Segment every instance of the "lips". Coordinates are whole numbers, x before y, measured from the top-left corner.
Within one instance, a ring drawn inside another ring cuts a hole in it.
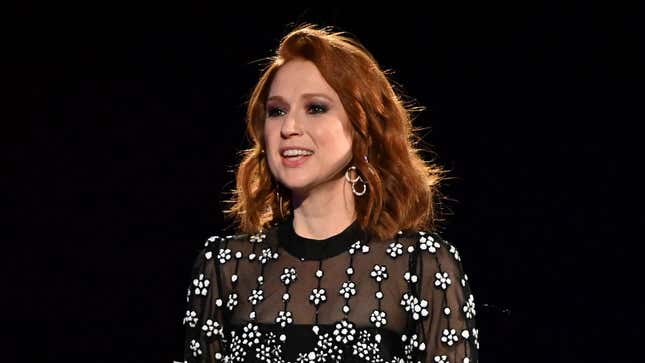
[[[305,163],[312,155],[297,155],[299,156],[289,157],[281,156],[282,163],[284,167],[292,168],[299,167]]]
[[[308,151],[313,153],[313,150],[309,149],[305,147],[297,146],[285,146],[280,148],[279,149],[279,154],[282,156],[285,151],[288,150],[303,150]]]

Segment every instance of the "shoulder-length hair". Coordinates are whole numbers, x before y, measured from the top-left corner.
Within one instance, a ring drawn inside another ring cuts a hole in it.
[[[263,135],[266,112],[266,101],[272,80],[282,65],[295,58],[305,59],[314,63],[324,78],[337,93],[345,109],[352,127],[352,165],[356,166],[362,179],[368,181],[368,193],[355,199],[356,214],[361,227],[371,237],[383,240],[391,238],[400,230],[410,229],[423,230],[434,230],[439,219],[437,214],[441,194],[438,189],[446,171],[439,166],[423,160],[416,145],[423,140],[415,134],[418,129],[412,127],[412,113],[423,109],[404,101],[401,92],[397,92],[371,53],[354,37],[344,32],[334,32],[332,28],[305,24],[296,28],[283,37],[274,56],[268,58],[268,63],[252,93],[247,105],[246,124],[252,147],[240,152],[242,159],[236,171],[236,188],[231,191],[233,198],[224,202],[232,204],[231,208],[224,211],[226,217],[236,219],[236,229],[242,233],[256,233],[264,231],[292,213],[290,192],[273,178],[267,163]]]

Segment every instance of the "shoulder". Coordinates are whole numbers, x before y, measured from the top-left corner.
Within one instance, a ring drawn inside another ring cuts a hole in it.
[[[392,238],[371,242],[372,246],[383,252],[393,258],[405,255],[409,255],[413,259],[423,255],[427,260],[433,257],[439,257],[443,259],[449,255],[457,261],[460,261],[460,257],[455,246],[444,238],[439,232],[424,230],[408,230],[399,230]]]
[[[452,249],[456,249],[454,245],[446,240],[438,231],[418,230],[402,230],[397,233],[393,239],[393,240],[407,247],[412,246],[422,251],[434,253],[437,250],[441,248]]]
[[[417,259],[422,259],[428,263],[435,263],[440,265],[445,269],[460,269],[461,261],[461,257],[455,244],[449,241],[440,233],[436,231],[418,230],[405,230],[398,233],[395,240],[403,246],[410,254],[415,255]]]
[[[213,234],[204,239],[199,249],[197,258],[209,261],[222,265],[235,260],[247,259],[252,261],[260,256],[267,245],[267,232],[261,232],[257,233],[218,234]]]

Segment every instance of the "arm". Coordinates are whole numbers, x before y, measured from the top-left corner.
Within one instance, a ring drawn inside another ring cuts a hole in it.
[[[428,363],[476,363],[478,359],[478,331],[475,325],[475,312],[474,297],[470,289],[467,276],[464,272],[459,254],[456,248],[436,234],[429,233],[421,237],[417,247],[416,269],[419,279],[414,296],[418,297],[421,313],[415,324],[414,332],[412,338],[416,335],[419,360]],[[424,316],[423,309],[427,310],[428,315]]]
[[[223,340],[224,334],[224,319],[223,310],[225,302],[222,291],[221,285],[222,278],[218,261],[219,243],[220,239],[212,236],[208,241],[206,247],[202,249],[196,258],[192,267],[188,289],[187,306],[183,321],[185,329],[184,350],[184,360],[189,363],[210,363],[220,361],[224,354],[224,344]]]

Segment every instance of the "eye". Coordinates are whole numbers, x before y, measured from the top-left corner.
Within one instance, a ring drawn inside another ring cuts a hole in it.
[[[313,114],[317,114],[324,113],[328,110],[328,107],[326,105],[318,103],[312,103],[307,106],[309,113]]]
[[[270,117],[277,117],[282,116],[284,115],[284,111],[278,107],[272,106],[273,107],[268,107],[267,112],[267,116]]]

